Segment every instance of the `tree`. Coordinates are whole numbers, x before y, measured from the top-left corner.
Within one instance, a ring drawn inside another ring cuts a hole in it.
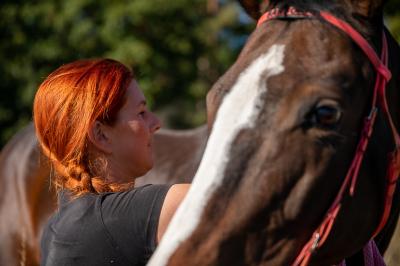
[[[400,41],[400,1],[398,0],[389,0],[385,9],[386,19],[386,21],[392,33],[399,43]]]
[[[238,5],[232,2],[222,4],[217,11],[216,1],[206,0],[176,0],[172,1],[158,0],[79,0],[59,1],[55,0],[29,1],[2,0],[0,11],[0,35],[3,40],[0,44],[0,71],[2,75],[0,104],[1,146],[19,128],[31,120],[31,108],[34,95],[38,86],[48,74],[62,64],[83,58],[106,57],[118,60],[133,68],[152,109],[156,110],[170,126],[179,128],[195,126],[205,122],[205,95],[215,81],[232,63],[240,49],[239,45],[232,45],[236,37],[240,41],[244,32],[250,32],[245,25],[237,23],[239,9]]]

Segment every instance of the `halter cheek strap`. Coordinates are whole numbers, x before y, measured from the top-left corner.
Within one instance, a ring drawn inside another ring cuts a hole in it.
[[[384,206],[380,222],[372,237],[375,237],[382,229],[385,225],[390,214],[393,196],[400,173],[400,137],[391,117],[386,98],[386,84],[391,78],[391,73],[388,67],[388,46],[385,33],[382,34],[382,52],[380,58],[369,44],[351,25],[327,12],[322,11],[319,14],[321,18],[345,32],[364,52],[374,67],[377,73],[375,87],[374,87],[372,104],[370,113],[365,119],[360,140],[357,146],[354,158],[340,189],[334,201],[328,210],[323,221],[314,232],[311,239],[306,243],[293,265],[307,265],[313,252],[317,250],[326,240],[330,232],[341,207],[341,202],[345,193],[349,188],[349,194],[353,196],[357,179],[364,156],[370,139],[372,134],[378,108],[380,108],[387,118],[391,129],[396,147],[394,151],[389,154],[389,158],[386,179]],[[274,19],[282,19],[315,18],[316,16],[310,12],[300,12],[292,7],[287,10],[274,9],[264,14],[260,19],[257,26],[259,26],[265,22]]]

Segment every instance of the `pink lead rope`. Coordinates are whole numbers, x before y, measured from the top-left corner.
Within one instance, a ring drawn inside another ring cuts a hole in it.
[[[322,12],[318,13],[326,21],[345,32],[353,41],[357,43],[367,56],[377,72],[376,82],[374,88],[372,106],[369,116],[365,118],[364,126],[362,131],[361,138],[358,144],[354,158],[342,185],[335,199],[321,224],[314,232],[311,239],[307,242],[298,256],[293,265],[307,265],[313,252],[317,250],[326,240],[330,233],[335,220],[340,210],[343,196],[346,190],[349,189],[349,194],[353,196],[357,179],[363,158],[372,134],[378,108],[379,106],[388,119],[392,132],[396,147],[394,151],[389,154],[389,163],[387,171],[385,194],[383,213],[378,227],[372,236],[374,237],[379,233],[386,223],[390,213],[393,196],[400,173],[400,137],[393,123],[388,107],[386,99],[386,84],[391,78],[391,73],[388,67],[388,46],[385,33],[382,34],[382,53],[380,58],[366,40],[350,25],[327,12]],[[281,18],[288,18],[292,19],[301,18],[309,18],[316,17],[310,12],[300,12],[292,7],[285,11],[274,9],[265,13],[258,22],[257,27],[266,21]],[[364,257],[370,250],[378,251],[373,241],[370,241],[364,249]],[[365,249],[372,244],[375,249]],[[381,264],[366,264],[369,265],[383,265]]]

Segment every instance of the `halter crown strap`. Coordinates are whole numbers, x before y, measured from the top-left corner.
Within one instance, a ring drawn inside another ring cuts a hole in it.
[[[357,32],[354,28],[344,21],[339,19],[327,12],[321,11],[320,13],[321,17],[325,19],[328,22],[337,27],[349,35],[359,46],[362,49],[369,59],[378,73],[379,73],[384,77],[387,83],[391,78],[391,73],[387,66],[383,63],[374,50],[361,34]],[[383,38],[386,39],[385,35],[383,33]]]
[[[372,47],[369,44],[354,28],[344,21],[339,19],[327,12],[322,11],[318,14],[328,22],[346,32],[360,47],[368,57],[371,62],[374,66],[377,72],[384,76],[386,81],[389,81],[391,78],[391,73],[385,64],[383,64]],[[293,7],[289,7],[288,10],[281,10],[277,8],[263,14],[258,21],[257,27],[267,21],[274,19],[294,19],[309,18],[313,18],[316,16],[310,12],[301,12]]]
[[[311,239],[305,245],[295,261],[293,265],[307,265],[313,252],[326,241],[341,207],[341,202],[345,192],[349,187],[349,192],[351,196],[353,195],[358,175],[370,138],[372,134],[378,107],[379,106],[387,117],[392,131],[396,146],[396,150],[389,155],[389,163],[386,181],[384,208],[380,223],[374,234],[374,237],[384,226],[389,216],[394,192],[397,180],[400,174],[400,138],[397,130],[392,120],[387,104],[385,92],[386,83],[391,79],[391,73],[387,66],[388,64],[388,47],[385,33],[382,34],[382,42],[383,44],[381,58],[379,58],[375,51],[365,39],[354,28],[344,21],[327,12],[321,11],[319,14],[321,18],[345,32],[364,52],[369,59],[377,73],[376,81],[374,89],[372,105],[370,114],[365,120],[360,140],[358,144],[354,158],[341,187],[334,201],[328,211],[323,221],[313,234]],[[264,14],[258,22],[258,26],[267,21],[274,19],[316,18],[316,16],[310,12],[299,12],[295,8],[291,7],[286,11],[278,9],[274,9]]]

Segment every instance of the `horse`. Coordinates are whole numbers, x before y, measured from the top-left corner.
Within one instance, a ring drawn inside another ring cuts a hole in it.
[[[292,0],[241,0],[242,4],[249,14],[259,22],[236,61],[208,92],[207,99],[208,124],[211,132],[200,164],[188,193],[173,218],[165,234],[148,265],[330,265],[337,264],[362,265],[378,252],[384,253],[399,216],[399,189],[397,185],[400,168],[400,139],[398,133],[400,126],[400,47],[384,25],[382,12],[385,0],[334,0],[330,1]]]
[[[31,123],[16,134],[5,146],[0,155],[0,233],[1,237],[0,254],[0,265],[15,266],[37,266],[40,262],[40,240],[43,229],[48,219],[57,207],[57,196],[50,183],[53,172],[46,158],[41,154],[32,122]],[[137,179],[135,186],[139,186],[150,183],[159,184],[186,183],[190,182],[199,163],[207,138],[207,125],[193,129],[183,130],[161,129],[154,135],[154,168],[144,176]]]
[[[49,177],[50,169],[48,164],[41,158],[34,132],[33,125],[29,126],[18,132],[7,144],[3,149],[0,155],[0,232],[2,244],[0,250],[0,265],[39,265],[39,238],[44,225],[51,213],[55,210],[57,201],[54,192],[49,189]]]

